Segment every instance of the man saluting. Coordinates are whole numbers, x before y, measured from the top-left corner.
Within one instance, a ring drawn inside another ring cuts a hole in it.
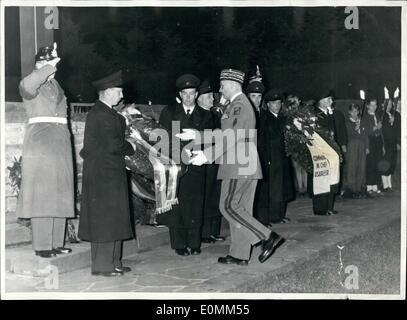
[[[80,238],[91,242],[92,275],[113,276],[119,276],[126,272],[131,271],[130,267],[123,267],[121,262],[122,248],[122,240],[133,238],[133,232],[131,227],[128,189],[124,157],[135,153],[135,146],[124,139],[126,126],[125,118],[112,108],[123,98],[122,89],[122,76],[121,71],[116,73],[92,83],[99,92],[99,98],[87,116],[84,139],[84,146],[80,153],[84,160],[83,167],[83,182],[79,234]],[[134,130],[131,134],[136,138],[140,135]]]
[[[214,130],[215,142],[214,146],[209,147],[202,151],[194,151],[195,156],[189,162],[199,166],[205,163],[211,163],[221,158],[218,174],[218,179],[222,180],[220,200],[220,211],[230,225],[231,243],[228,256],[218,258],[218,263],[229,264],[248,265],[252,245],[262,243],[262,251],[258,260],[263,263],[272,255],[276,248],[282,244],[284,239],[276,233],[271,231],[253,217],[253,202],[258,178],[262,178],[261,169],[256,147],[255,137],[250,137],[254,133],[256,123],[253,109],[248,99],[242,92],[242,85],[244,81],[244,73],[238,70],[226,69],[221,72],[220,79],[220,93],[231,102],[226,109],[221,121],[221,130]],[[195,139],[196,135],[194,131],[187,130],[177,136],[182,139]],[[219,143],[226,140],[227,144]]]

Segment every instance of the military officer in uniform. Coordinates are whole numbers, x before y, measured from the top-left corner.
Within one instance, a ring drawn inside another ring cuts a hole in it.
[[[42,258],[50,258],[60,254],[70,253],[72,249],[64,247],[66,218],[74,218],[74,193],[73,162],[71,142],[71,135],[67,125],[67,105],[64,93],[58,82],[54,77],[60,60],[55,45],[40,48],[35,58],[35,69],[20,82],[19,90],[29,119],[24,138],[22,169],[22,179],[16,212],[18,218],[31,218],[32,234],[32,244],[36,255]]]
[[[231,243],[228,256],[218,258],[218,263],[227,264],[248,265],[251,253],[252,246],[261,243],[262,251],[259,257],[260,262],[266,261],[284,240],[283,238],[263,225],[253,217],[253,203],[257,182],[262,176],[259,159],[257,154],[255,128],[255,115],[248,99],[242,92],[242,85],[244,81],[244,73],[238,70],[226,69],[220,73],[220,92],[230,103],[226,109],[221,120],[221,130],[214,130],[215,145],[202,150],[194,151],[190,163],[199,166],[208,163],[219,161],[218,179],[222,180],[220,200],[220,209],[222,214],[229,223],[231,236]],[[189,130],[184,130],[178,137],[183,140],[196,139],[197,133]]]
[[[203,214],[205,187],[205,167],[188,166],[186,173],[180,177],[178,189],[178,198],[179,204],[172,209],[168,214],[162,215],[157,217],[157,221],[167,225],[170,230],[170,234],[171,246],[177,254],[182,256],[193,255],[199,255],[201,252],[201,231]],[[194,75],[190,74],[185,74],[176,79],[176,86],[179,92],[181,99],[181,103],[171,106],[165,107],[161,113],[159,121],[173,136],[178,132],[173,132],[173,128],[183,129],[188,128],[202,131],[213,126],[212,117],[211,113],[196,105],[196,101],[198,94],[197,89],[201,81]],[[172,152],[172,158],[176,159],[189,158],[184,147],[187,143],[182,143],[178,150],[173,143]]]
[[[205,243],[213,243],[217,241],[225,241],[224,237],[220,236],[221,224],[221,218],[222,216],[219,209],[220,188],[221,188],[220,180],[217,180],[218,165],[214,164],[206,165],[206,168],[204,206],[202,232],[201,237],[202,237],[201,241]],[[212,86],[208,80],[204,80],[198,88],[198,97],[197,102],[200,107],[206,110],[210,111],[214,104],[214,99]],[[211,112],[213,124],[211,128],[205,128],[210,129],[220,128],[220,119],[217,114]]]
[[[91,242],[92,275],[111,276],[119,276],[132,270],[128,267],[124,267],[121,260],[122,252],[122,241],[133,237],[130,214],[128,186],[125,163],[125,157],[135,153],[135,145],[125,140],[126,120],[114,108],[122,98],[122,73],[120,71],[92,83],[99,93],[99,98],[87,116],[84,137],[84,146],[80,153],[84,160],[83,167],[83,182],[81,208],[78,238]],[[134,130],[131,135],[136,138],[141,136]]]

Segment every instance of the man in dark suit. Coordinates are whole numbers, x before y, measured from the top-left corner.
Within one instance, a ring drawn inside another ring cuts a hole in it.
[[[264,128],[261,126],[265,122],[261,120],[266,114],[263,106],[264,102],[263,96],[265,89],[261,81],[261,78],[255,77],[250,79],[246,89],[246,94],[252,104],[256,119],[256,125],[258,140],[258,152],[262,170],[267,166],[267,157],[265,145],[266,141],[262,140]],[[257,218],[264,215],[268,215],[269,205],[269,186],[267,176],[267,172],[263,171],[263,178],[258,181],[254,203],[254,216]],[[262,222],[266,224],[264,221],[260,220]]]
[[[178,197],[179,205],[174,207],[169,213],[164,215],[168,219],[164,220],[158,215],[157,221],[167,225],[170,230],[170,234],[171,246],[178,255],[185,256],[190,254],[198,256],[201,252],[201,231],[204,205],[205,183],[205,167],[188,166],[186,173],[180,179],[178,189]],[[161,113],[159,121],[173,136],[183,129],[195,129],[201,131],[208,128],[212,128],[212,114],[208,111],[196,105],[197,91],[200,81],[197,77],[191,74],[186,74],[179,77],[176,82],[181,101],[178,105],[165,107]],[[188,143],[181,143],[179,150],[174,142],[172,148],[172,159],[187,159],[188,155],[183,147]]]
[[[205,149],[193,152],[194,156],[190,161],[193,165],[200,166],[206,163],[220,162],[218,174],[218,179],[222,180],[220,199],[220,209],[222,214],[229,223],[231,236],[231,243],[228,256],[218,258],[218,262],[224,264],[248,265],[251,253],[252,246],[258,243],[262,244],[262,250],[258,260],[263,263],[273,254],[277,247],[283,243],[284,239],[276,233],[270,230],[253,217],[253,204],[257,182],[262,176],[256,145],[255,117],[253,109],[248,99],[242,92],[242,86],[245,74],[241,71],[232,69],[226,69],[221,72],[220,79],[220,92],[230,103],[226,108],[221,120],[221,130],[214,130],[213,135],[215,139],[215,144]],[[186,131],[176,136],[183,140],[194,140],[198,138],[196,132]]]
[[[221,184],[219,180],[217,180],[218,165],[214,164],[206,166],[204,203],[203,222],[201,236],[202,237],[201,241],[205,243],[213,243],[217,241],[225,241],[224,237],[220,236],[222,215],[219,209],[219,201]],[[206,110],[210,111],[214,104],[213,88],[208,80],[204,80],[198,88],[198,95],[197,102],[200,107]],[[217,114],[210,112],[213,119],[211,127],[205,129],[211,129],[220,128],[220,119]]]
[[[263,130],[259,132],[258,137],[259,149],[264,156],[263,176],[268,187],[267,202],[266,210],[258,210],[256,218],[266,226],[275,223],[285,223],[289,221],[286,215],[287,202],[294,199],[294,189],[291,162],[287,156],[285,151],[284,130],[286,123],[285,117],[280,112],[283,98],[281,93],[276,90],[270,90],[265,97],[265,103],[268,109],[261,118],[261,127]]]
[[[257,80],[251,82],[247,85],[246,92],[246,93],[251,103],[255,112],[257,129],[259,124],[260,118],[262,115],[264,111],[263,102],[263,95],[265,90],[264,86],[261,81]]]
[[[132,271],[129,267],[122,266],[121,258],[122,252],[122,240],[133,238],[130,216],[128,188],[125,164],[125,156],[134,154],[135,146],[125,140],[126,119],[113,108],[122,98],[122,78],[121,71],[92,83],[99,92],[99,98],[87,116],[84,137],[84,146],[80,153],[84,160],[83,167],[83,180],[81,209],[79,227],[79,238],[91,242],[92,275],[113,276],[120,276],[125,272]],[[136,132],[132,132],[133,137],[139,136]]]
[[[335,121],[333,116],[333,112],[331,107],[333,102],[332,95],[331,91],[321,97],[317,103],[315,112],[316,116],[316,124],[321,127],[325,129],[329,133],[334,140],[335,138]],[[312,175],[308,177],[309,188],[309,192],[312,194],[314,214],[319,215],[330,215],[339,213],[334,208],[335,196],[338,191],[338,184],[331,186],[329,193],[314,195],[312,191],[313,189],[312,185],[313,179]]]

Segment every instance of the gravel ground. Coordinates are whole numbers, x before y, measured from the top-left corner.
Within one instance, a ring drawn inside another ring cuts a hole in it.
[[[250,291],[257,292],[302,293],[332,293],[365,294],[398,294],[400,282],[400,221],[396,221],[374,232],[370,232],[354,239],[344,245],[342,250],[336,247],[322,251],[318,258],[297,265],[292,270],[269,277],[264,282],[254,284]],[[354,288],[348,287],[350,283]],[[341,271],[341,259],[343,267]],[[356,272],[358,276],[356,281]]]

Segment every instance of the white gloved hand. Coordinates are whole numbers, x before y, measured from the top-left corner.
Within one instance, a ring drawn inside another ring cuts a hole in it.
[[[59,62],[60,62],[61,58],[58,57],[54,59],[46,62],[46,64],[48,64],[54,67],[54,69]]]
[[[130,128],[130,137],[131,137],[136,140],[142,140],[142,136],[140,135],[139,131],[132,128]]]
[[[293,124],[297,127],[297,129],[301,131],[302,129],[302,125],[298,118],[294,118],[293,120]]]
[[[183,132],[175,135],[176,137],[183,141],[194,140],[195,140],[196,136],[196,134],[195,130],[191,129],[182,129]]]
[[[202,150],[198,150],[200,151],[192,151],[192,153],[194,156],[189,160],[189,164],[194,164],[192,165],[200,166],[208,162],[208,160],[204,154]]]

